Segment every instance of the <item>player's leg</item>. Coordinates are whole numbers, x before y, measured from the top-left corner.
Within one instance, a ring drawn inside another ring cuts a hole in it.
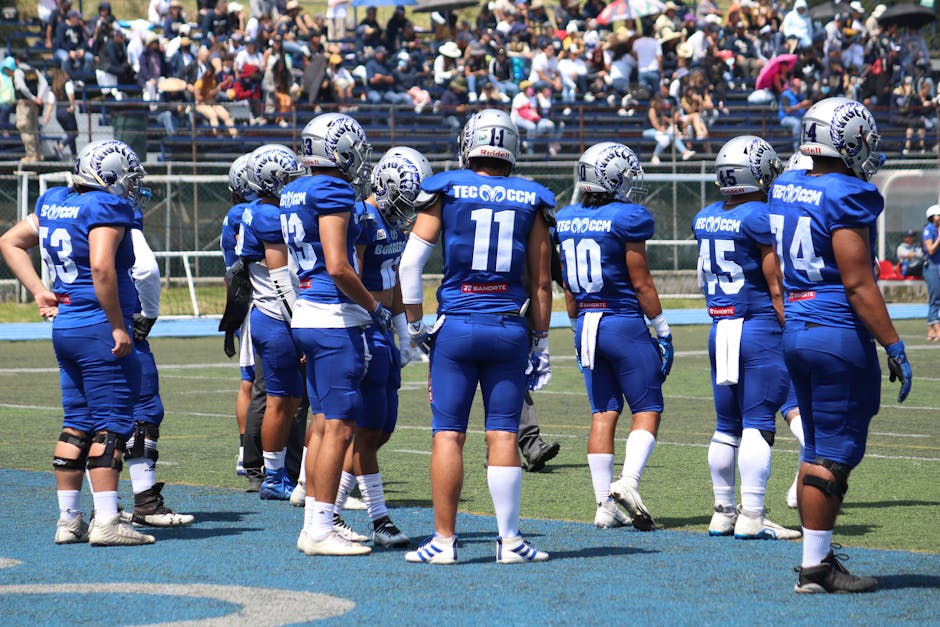
[[[796,592],[868,592],[878,587],[875,578],[853,576],[846,570],[832,550],[832,539],[836,520],[848,487],[849,474],[864,456],[868,427],[880,404],[880,375],[874,343],[858,337],[857,331],[828,327],[805,327],[795,324],[787,327],[784,337],[786,362],[792,378],[805,427],[805,447],[798,492],[799,507],[803,526],[802,562]]]
[[[261,438],[261,428],[267,398],[263,364],[257,351],[254,354],[253,381],[251,395],[246,416],[245,436],[243,440],[244,450],[244,456],[243,463],[246,473],[248,484],[246,491],[255,493],[260,491],[264,478],[263,453]]]
[[[797,468],[793,481],[787,493],[786,500],[787,506],[793,509],[798,507],[797,499],[799,471],[805,446],[805,442],[803,424],[799,406],[796,399],[796,390],[790,383],[787,398],[780,410],[781,414],[787,422],[791,432],[799,444],[799,450]]]
[[[308,391],[316,392],[317,400],[311,399],[311,405],[319,405],[325,417],[322,439],[313,458],[309,449],[307,463],[308,496],[305,500],[304,526],[298,539],[298,549],[309,555],[361,555],[371,553],[371,548],[350,541],[335,531],[335,501],[344,458],[353,435],[354,419],[362,404],[359,386],[365,370],[363,333],[358,328],[340,329],[295,329],[297,340],[307,358]]]

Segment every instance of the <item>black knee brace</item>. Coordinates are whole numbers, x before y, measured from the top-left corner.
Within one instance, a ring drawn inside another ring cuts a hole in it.
[[[127,448],[124,455],[124,460],[146,457],[150,459],[155,463],[158,459],[158,452],[156,448],[146,448],[145,441],[149,439],[155,442],[159,439],[159,426],[137,421],[135,424],[135,430],[131,437],[127,442]]]
[[[79,448],[79,456],[76,458],[66,458],[54,455],[53,462],[53,468],[56,470],[84,470],[86,466],[87,455],[92,442],[86,433],[76,436],[63,431],[59,437],[59,441],[64,442]]]
[[[118,435],[111,432],[96,432],[92,439],[92,443],[105,444],[105,450],[101,455],[95,456],[88,456],[86,466],[89,470],[95,468],[114,468],[120,472],[123,467],[123,463],[119,457],[115,458],[114,451],[124,452],[126,449],[126,441]]]
[[[769,447],[771,447],[774,445],[775,437],[775,431],[758,430],[763,439],[765,440]]]
[[[804,474],[803,479],[803,485],[815,487],[823,492],[827,496],[835,496],[842,500],[847,492],[848,486],[847,480],[852,468],[850,466],[819,457],[814,459],[813,464],[821,466],[829,470],[835,477],[835,481],[829,481],[813,475]]]

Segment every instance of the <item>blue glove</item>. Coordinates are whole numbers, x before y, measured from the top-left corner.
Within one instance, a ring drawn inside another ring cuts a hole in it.
[[[659,337],[657,341],[659,350],[662,358],[661,373],[664,378],[668,376],[671,370],[673,364],[675,351],[672,341],[672,335],[670,334],[662,337]]]
[[[899,380],[901,387],[898,396],[898,402],[902,404],[907,397],[912,387],[912,369],[905,352],[905,346],[902,340],[885,347],[888,356],[887,362],[890,373],[890,383]]]
[[[376,308],[370,313],[374,325],[383,333],[387,333],[391,327],[392,313],[380,303],[377,303]]]
[[[430,351],[431,337],[430,329],[420,320],[408,324],[408,330],[411,341],[422,353],[429,354]]]
[[[534,338],[532,342],[532,346],[526,371],[528,390],[536,391],[548,384],[551,379],[551,370],[550,357],[547,337],[543,338]]]

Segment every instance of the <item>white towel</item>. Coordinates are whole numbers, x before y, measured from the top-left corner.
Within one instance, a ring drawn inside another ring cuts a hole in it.
[[[738,383],[739,372],[740,345],[744,319],[740,318],[718,320],[715,337],[716,379],[716,385],[733,385]]]
[[[588,311],[583,314],[583,319],[581,329],[580,359],[582,368],[589,369],[593,368],[597,336],[600,321],[604,313],[603,311]]]
[[[239,332],[239,363],[240,367],[251,367],[255,365],[255,361],[252,341],[250,331],[250,321],[252,306],[251,306],[248,313],[245,318]]]

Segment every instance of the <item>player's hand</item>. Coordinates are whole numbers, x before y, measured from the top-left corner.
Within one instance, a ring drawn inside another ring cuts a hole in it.
[[[526,372],[528,388],[532,391],[537,391],[549,383],[552,375],[548,342],[548,337],[543,338],[533,338],[531,351],[529,357],[529,361]]]
[[[419,359],[419,351],[411,346],[402,346],[399,348],[400,356],[400,365],[402,368],[410,363]]]
[[[430,354],[431,336],[430,329],[420,320],[417,321],[409,323],[408,329],[411,341],[419,350],[425,354]]]
[[[912,368],[907,358],[903,341],[899,341],[885,347],[888,356],[887,361],[890,374],[889,378],[890,382],[899,381],[901,386],[898,396],[898,402],[902,404],[910,392],[912,385]]]
[[[672,334],[657,338],[658,347],[662,358],[661,373],[664,378],[668,376],[671,370],[673,364],[675,351],[672,341]]]
[[[391,327],[391,323],[392,315],[390,311],[379,302],[371,313],[373,323],[382,333],[386,333]]]
[[[142,342],[146,340],[157,318],[150,318],[146,317],[141,313],[135,313],[133,316],[133,336],[135,342]]]
[[[117,328],[112,330],[112,336],[115,343],[111,351],[115,357],[120,358],[127,356],[131,351],[133,347],[131,339],[126,329],[122,328]]]

